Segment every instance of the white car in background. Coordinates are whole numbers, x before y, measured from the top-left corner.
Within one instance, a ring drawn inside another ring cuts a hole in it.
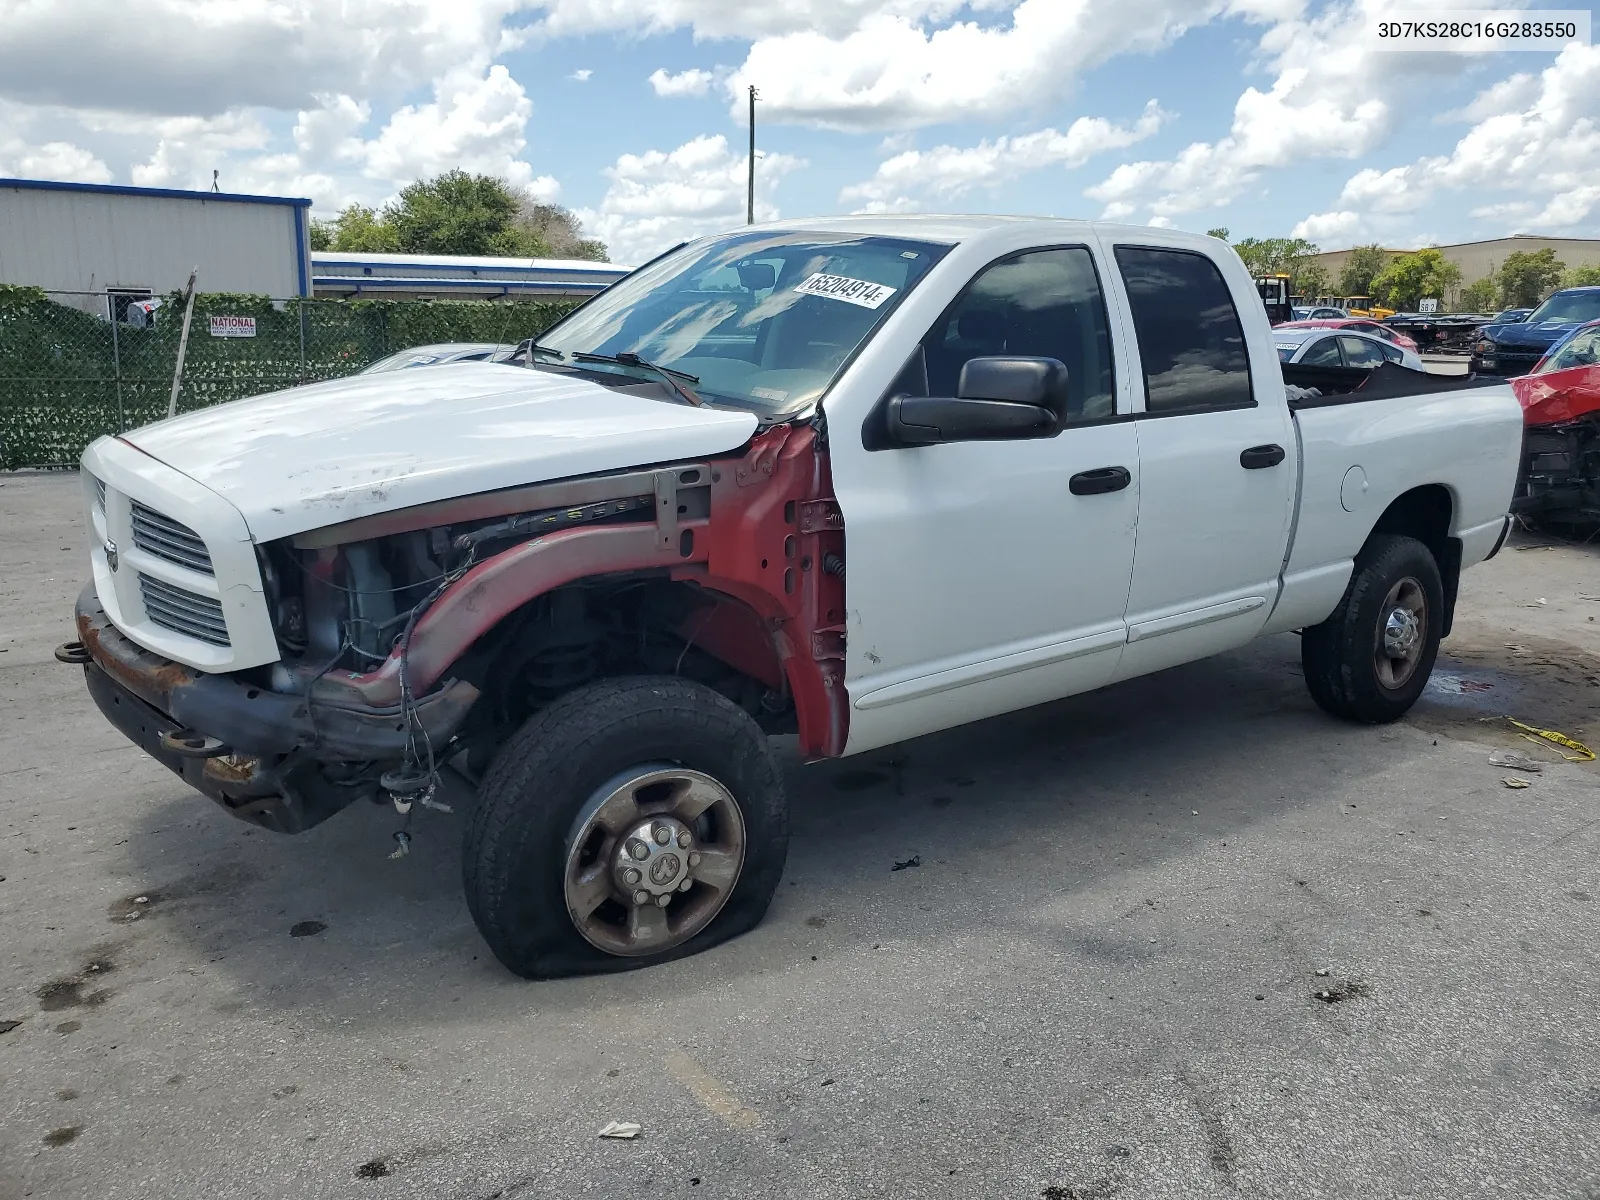
[[[499,362],[509,358],[516,350],[515,345],[495,343],[447,343],[413,347],[379,359],[362,369],[362,374],[383,372],[450,363],[474,361]]]
[[[1420,372],[1426,369],[1418,355],[1385,339],[1352,330],[1321,327],[1317,328],[1293,329],[1280,326],[1272,330],[1273,341],[1281,362],[1310,366],[1374,368],[1388,362]]]

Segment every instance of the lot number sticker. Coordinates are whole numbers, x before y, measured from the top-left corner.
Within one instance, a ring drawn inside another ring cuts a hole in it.
[[[254,338],[256,334],[256,317],[211,315],[209,319],[211,336],[231,338]]]
[[[868,281],[818,272],[812,275],[795,287],[796,292],[838,300],[870,309],[877,309],[894,294],[897,289]]]

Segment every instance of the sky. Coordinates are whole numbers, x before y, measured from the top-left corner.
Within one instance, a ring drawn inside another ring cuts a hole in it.
[[[748,85],[758,87],[757,219],[860,212],[1002,212],[1105,219],[1256,237],[1305,236],[1327,250],[1376,240],[1400,248],[1525,233],[1600,236],[1600,47],[1535,52],[1399,53],[1377,50],[1371,22],[1398,13],[1401,0],[139,0],[0,0],[0,176],[195,188],[241,192],[311,197],[321,218],[352,202],[380,206],[407,183],[455,167],[502,176],[532,197],[569,206],[619,263],[637,263],[683,239],[744,223]],[[1439,0],[1402,0],[1408,12],[1465,7]]]

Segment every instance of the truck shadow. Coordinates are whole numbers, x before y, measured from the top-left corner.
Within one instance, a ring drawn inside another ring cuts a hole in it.
[[[793,820],[788,872],[765,922],[753,932],[703,956],[644,971],[536,984],[514,978],[494,960],[476,934],[462,897],[458,861],[461,813],[414,815],[410,854],[391,860],[399,815],[373,806],[350,810],[303,836],[282,839],[215,814],[193,821],[199,799],[180,792],[143,810],[139,823],[151,828],[187,823],[186,842],[133,836],[123,865],[143,890],[113,902],[107,917],[215,976],[221,1012],[287,1013],[308,1024],[349,1029],[425,1027],[440,1021],[608,1012],[627,1023],[642,1005],[679,1009],[741,977],[770,975],[779,989],[805,989],[820,962],[888,944],[931,946],[994,933],[1052,955],[1070,947],[1096,958],[1139,957],[1146,947],[1088,934],[1072,919],[1076,893],[1143,872],[1204,842],[1234,843],[1255,825],[1288,819],[1319,803],[1384,742],[1386,767],[1426,753],[1427,740],[1395,730],[1344,726],[1317,712],[1301,686],[1297,641],[1291,636],[1082,696],[837,762],[805,766],[786,748]],[[1275,867],[1291,887],[1294,863]]]

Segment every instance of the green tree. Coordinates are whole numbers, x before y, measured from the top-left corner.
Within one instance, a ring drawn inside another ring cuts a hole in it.
[[[370,208],[357,204],[351,204],[341,211],[333,222],[322,225],[330,240],[324,248],[316,246],[315,231],[317,223],[313,225],[313,249],[323,248],[337,251],[358,252],[396,252],[402,249],[393,229],[389,225],[384,215]]]
[[[324,251],[333,249],[334,233],[333,223],[321,220],[312,219],[309,230],[309,239],[310,249],[314,251]]]
[[[1381,303],[1401,311],[1416,311],[1419,301],[1425,297],[1433,297],[1442,301],[1449,290],[1461,284],[1461,271],[1458,265],[1444,258],[1441,250],[1429,248],[1397,256],[1370,282],[1371,295]]]
[[[1305,259],[1318,253],[1318,248],[1312,243],[1302,238],[1270,238],[1266,239],[1246,238],[1233,245],[1253,275],[1282,274],[1294,275]]]
[[[1326,267],[1319,261],[1309,258],[1302,261],[1293,274],[1292,289],[1294,294],[1311,299],[1327,294],[1330,284],[1330,275]]]
[[[1225,242],[1229,241],[1230,231],[1227,227],[1219,227],[1207,230],[1207,236],[1219,239]]]
[[[1387,267],[1390,256],[1379,244],[1353,247],[1340,274],[1337,286],[1338,292],[1344,296],[1363,296],[1371,294],[1373,279]]]
[[[530,253],[535,257],[544,256],[567,259],[584,259],[603,262],[608,260],[607,249],[603,242],[585,238],[575,214],[559,204],[528,203],[523,206],[516,225],[531,244],[538,243],[544,248]]]
[[[1590,286],[1600,286],[1600,265],[1592,265],[1579,266],[1566,270],[1561,277],[1560,284],[1561,288],[1568,288]]]
[[[1459,298],[1460,311],[1470,313],[1488,313],[1500,308],[1498,284],[1493,277],[1487,276],[1463,288]]]
[[[383,210],[382,223],[391,230],[401,252],[412,253],[468,255],[522,255],[537,250],[515,224],[522,205],[506,181],[485,175],[473,175],[459,169],[448,171],[434,179],[410,184]]]
[[[1560,283],[1565,264],[1556,258],[1554,249],[1547,248],[1534,252],[1516,252],[1509,255],[1500,268],[1498,276],[1502,300],[1507,307],[1533,307],[1539,304],[1543,297]]]

